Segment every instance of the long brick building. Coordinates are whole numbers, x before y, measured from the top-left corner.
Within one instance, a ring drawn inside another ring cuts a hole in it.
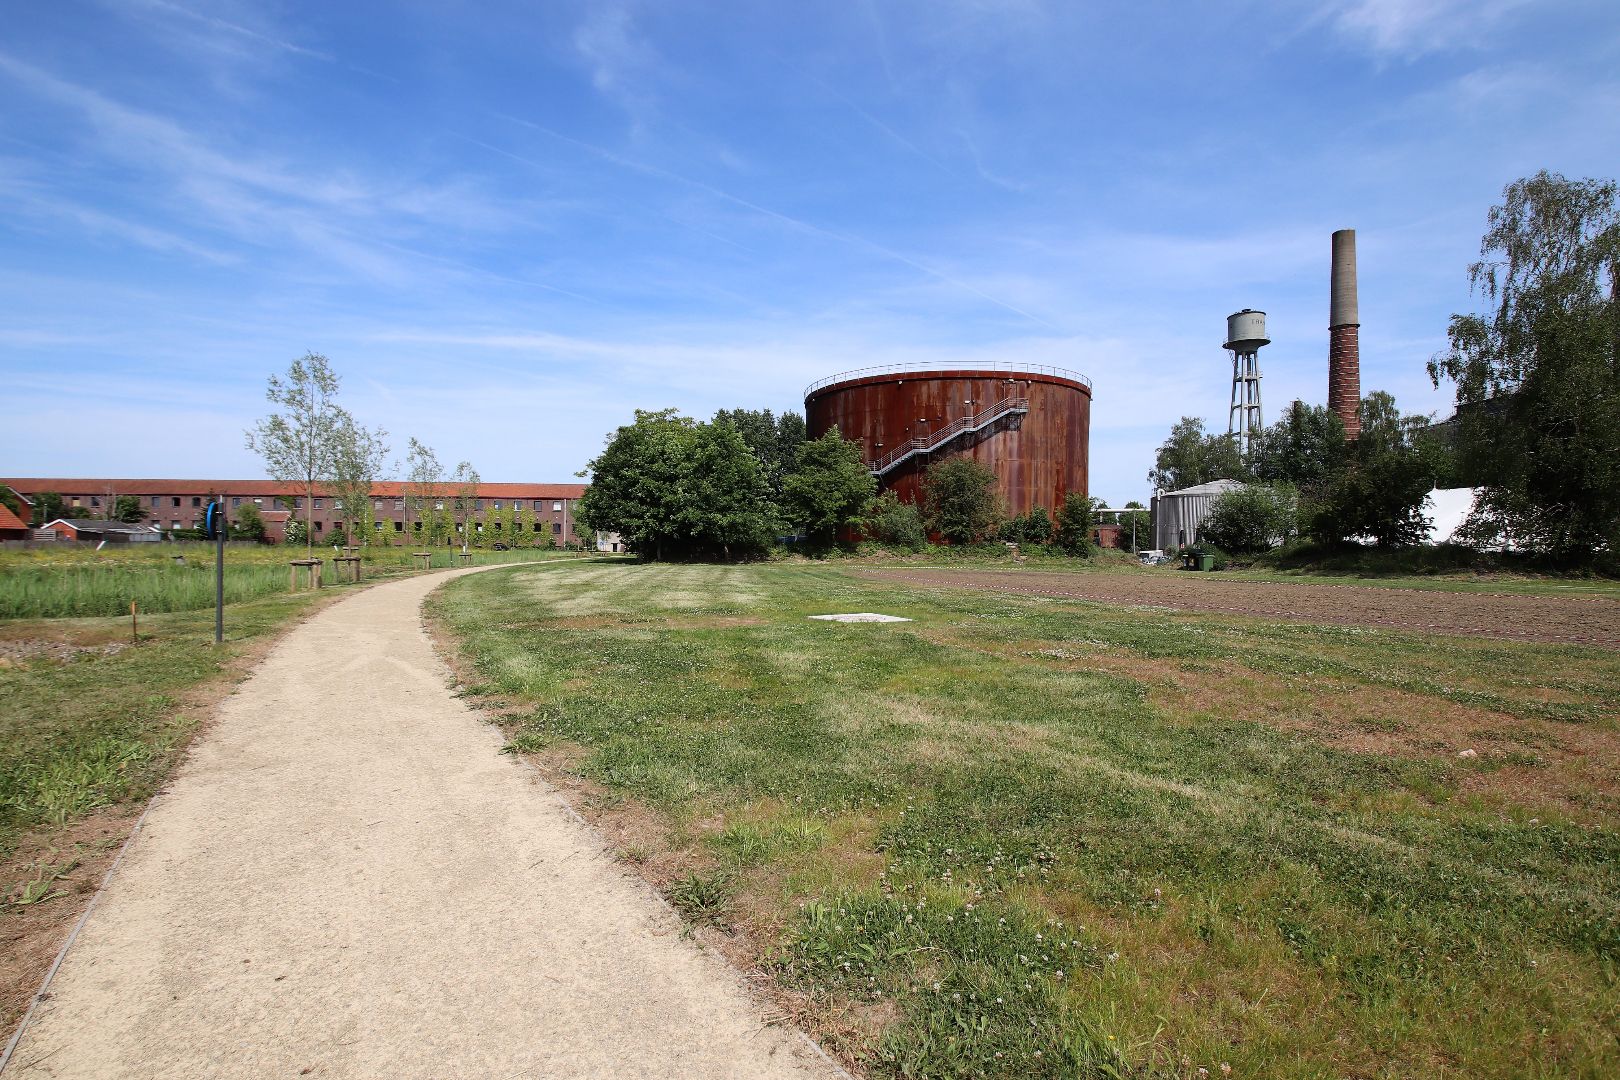
[[[351,524],[366,524],[396,543],[419,543],[433,531],[435,515],[448,540],[458,543],[463,521],[487,542],[497,538],[510,543],[544,545],[548,537],[559,547],[584,540],[599,545],[575,529],[577,503],[586,489],[584,484],[480,483],[465,506],[456,487],[448,482],[420,495],[411,484],[395,481],[374,482],[369,506],[351,514],[329,485],[316,484],[312,508],[305,508],[306,495],[301,484],[264,480],[213,480],[14,477],[0,482],[32,502],[42,493],[53,492],[62,497],[64,518],[97,518],[107,516],[120,496],[134,496],[147,516],[145,522],[164,532],[193,528],[204,507],[214,499],[221,499],[233,515],[248,503],[260,510],[274,539],[279,539],[288,515],[302,522],[310,509],[315,540]],[[506,535],[515,518],[524,536]]]

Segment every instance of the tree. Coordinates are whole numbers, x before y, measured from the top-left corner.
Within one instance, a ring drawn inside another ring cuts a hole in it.
[[[375,481],[387,468],[389,448],[385,441],[386,432],[381,429],[373,431],[358,424],[344,412],[332,435],[330,491],[341,502],[349,536],[357,543],[367,543],[376,539],[373,521],[372,491]]]
[[[37,527],[64,517],[66,508],[64,499],[59,493],[52,491],[43,491],[35,494],[33,501],[34,512],[31,524]]]
[[[245,539],[263,543],[266,533],[266,527],[258,506],[248,501],[238,509],[230,526],[230,534],[233,539]]]
[[[1056,522],[1056,542],[1059,548],[1068,555],[1080,557],[1089,557],[1094,549],[1092,534],[1094,519],[1092,500],[1076,492],[1068,492],[1058,511]]]
[[[526,547],[533,546],[533,536],[532,523],[534,516],[531,509],[521,499],[512,499],[507,506],[504,521],[508,544],[514,547]]]
[[[1251,484],[1217,497],[1211,505],[1209,513],[1199,530],[1199,541],[1233,554],[1262,552],[1287,541],[1294,533],[1296,526],[1296,493],[1290,485]]]
[[[21,497],[12,489],[6,486],[0,486],[0,505],[3,505],[20,519],[27,522],[29,516],[26,510],[27,505]]]
[[[980,541],[997,522],[998,512],[995,474],[987,467],[967,457],[954,457],[930,466],[923,477],[929,527],[951,544],[968,544]]]
[[[1255,479],[1266,484],[1286,483],[1311,496],[1320,491],[1342,472],[1351,454],[1343,423],[1337,413],[1323,406],[1309,406],[1295,399],[1278,421],[1260,433],[1255,440],[1250,462]]]
[[[1121,538],[1129,537],[1133,550],[1138,550],[1142,543],[1150,541],[1152,536],[1151,515],[1148,509],[1138,501],[1132,499],[1123,508],[1132,512],[1119,516],[1118,521],[1122,528]]]
[[[1328,482],[1307,510],[1310,535],[1320,542],[1334,544],[1369,535],[1379,547],[1400,547],[1421,543],[1427,536],[1432,522],[1421,511],[1436,478],[1446,470],[1445,455],[1425,416],[1401,416],[1391,395],[1380,391],[1366,396],[1358,407],[1362,431],[1353,445],[1345,468]]]
[[[843,438],[835,426],[820,438],[799,444],[793,470],[782,482],[782,508],[790,522],[802,528],[814,544],[826,546],[835,542],[839,530],[858,527],[871,504],[876,491],[876,481],[864,462],[859,444]]]
[[[1580,558],[1594,551],[1620,553],[1620,248],[1620,187],[1614,180],[1572,180],[1544,171],[1506,186],[1503,203],[1490,209],[1480,259],[1469,267],[1470,282],[1493,309],[1486,313],[1451,316],[1448,351],[1431,359],[1428,372],[1437,387],[1444,378],[1456,383],[1457,441],[1461,473],[1482,486],[1468,530],[1478,538],[1510,539],[1515,545],[1565,558]]]
[[[481,478],[469,461],[462,461],[457,465],[449,483],[453,491],[452,502],[455,525],[462,538],[462,549],[465,554],[473,540],[473,532],[476,526],[475,514],[478,502],[478,491]]]
[[[147,510],[142,506],[140,498],[134,495],[118,495],[109,513],[110,519],[129,524],[138,524],[149,516]]]
[[[405,485],[406,505],[404,530],[409,535],[415,533],[414,524],[425,522],[435,503],[443,500],[443,468],[433,450],[413,437],[409,437],[406,458],[407,477]],[[425,526],[430,543],[436,541],[433,531]]]
[[[786,477],[797,467],[799,446],[805,441],[806,429],[803,417],[794,411],[775,416],[771,410],[734,409],[717,411],[711,422],[728,424],[736,429],[759,460],[773,497],[780,497]]]
[[[301,484],[304,495],[306,545],[312,549],[314,488],[317,481],[331,474],[339,430],[350,417],[336,402],[340,381],[325,356],[309,353],[291,364],[285,378],[271,375],[265,397],[279,410],[258,421],[246,434],[246,446],[264,458],[267,471],[274,479]]]
[[[738,432],[724,424],[698,424],[693,430],[689,463],[681,490],[683,506],[678,522],[685,533],[689,555],[731,558],[757,556],[770,548],[780,530],[780,516],[771,494],[765,471]]]
[[[928,541],[922,515],[914,504],[901,501],[894,491],[887,490],[876,496],[861,527],[863,534],[887,546],[915,552],[924,550]]]
[[[1231,435],[1205,434],[1203,419],[1183,416],[1172,428],[1169,436],[1156,452],[1155,466],[1146,476],[1158,491],[1173,491],[1221,479],[1247,480],[1250,474],[1243,461],[1235,438]]]
[[[618,532],[633,551],[648,559],[749,556],[766,550],[776,535],[778,517],[761,462],[731,423],[700,424],[669,409],[656,412],[637,410],[634,423],[620,427],[608,440],[603,452],[589,464],[594,478],[578,506],[574,530],[585,536],[592,532]]]

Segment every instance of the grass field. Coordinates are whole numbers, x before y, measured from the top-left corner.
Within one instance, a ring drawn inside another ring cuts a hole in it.
[[[48,547],[0,553],[0,620],[26,618],[70,618],[127,615],[131,601],[143,612],[160,613],[212,608],[215,599],[214,550],[204,543],[128,545],[97,551],[88,548]],[[237,544],[227,550],[225,582],[226,603],[233,604],[287,591],[290,559],[304,558],[304,548]],[[409,548],[363,548],[364,569],[370,573],[403,571],[415,567]],[[569,557],[560,552],[537,549],[517,549],[504,552],[477,550],[472,561],[476,565]],[[441,548],[433,551],[432,566],[441,570],[459,562],[454,549]],[[332,549],[316,546],[313,557],[331,558]]]
[[[512,751],[533,754],[693,921],[719,927],[729,950],[766,968],[791,1012],[872,1074],[904,1076],[1216,1076],[1285,1077],[1606,1077],[1620,1071],[1620,732],[1620,655],[1610,651],[1180,614],[982,592],[925,590],[858,580],[838,566],[741,567],[585,565],[481,574],[451,583],[429,606],[464,651],[471,692],[501,705]],[[879,610],[916,620],[892,625],[826,625],[807,614]]]

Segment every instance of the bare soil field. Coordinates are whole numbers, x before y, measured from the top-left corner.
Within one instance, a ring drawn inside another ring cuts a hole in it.
[[[1528,641],[1620,647],[1620,599],[1588,596],[1564,597],[1390,589],[1344,585],[1225,581],[1211,575],[1165,571],[1161,574],[1084,574],[934,569],[874,569],[860,572],[879,579],[928,587],[992,589],[1016,593],[1130,605],[1151,605],[1186,611],[1200,611],[1283,620]]]

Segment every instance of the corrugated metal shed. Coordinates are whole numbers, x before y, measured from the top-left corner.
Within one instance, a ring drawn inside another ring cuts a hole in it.
[[[1223,494],[1240,489],[1245,485],[1233,480],[1217,480],[1211,482],[1157,495],[1153,498],[1154,546],[1165,551],[1173,551],[1182,546],[1196,545],[1199,528],[1207,517],[1214,500]]]

